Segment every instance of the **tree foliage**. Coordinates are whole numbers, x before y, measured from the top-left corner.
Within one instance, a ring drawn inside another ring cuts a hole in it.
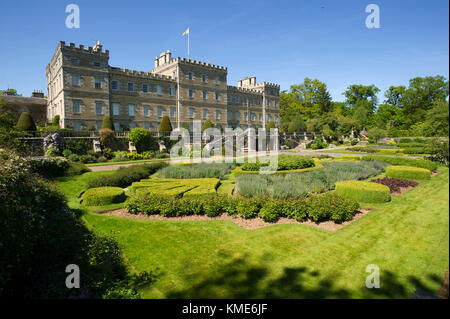
[[[100,128],[105,129],[109,129],[113,131],[114,131],[114,127],[113,122],[110,116],[105,116],[103,119],[102,123],[102,127]]]
[[[37,131],[36,126],[32,117],[28,112],[23,112],[20,116],[16,126],[18,130],[23,131]]]
[[[159,132],[170,132],[172,131],[172,127],[170,119],[167,115],[164,115],[161,121],[159,128]]]

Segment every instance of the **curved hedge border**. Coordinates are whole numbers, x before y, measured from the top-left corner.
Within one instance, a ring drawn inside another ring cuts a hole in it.
[[[368,161],[380,161],[395,165],[407,166],[423,168],[427,169],[431,171],[435,171],[438,167],[438,163],[433,162],[428,160],[420,159],[414,159],[397,157],[377,156],[367,155],[369,156],[365,156],[361,159]]]
[[[404,179],[417,180],[427,180],[431,178],[431,171],[427,169],[414,167],[404,166],[391,166],[386,168],[386,176],[388,177]]]
[[[97,188],[93,188],[89,189],[84,193],[82,197],[84,205],[89,206],[100,206],[112,204],[117,203],[121,203],[125,201],[126,197],[125,193],[123,189],[118,187],[101,187]]]
[[[323,168],[323,166],[321,163],[320,159],[317,158],[313,158],[314,166],[306,168],[291,170],[282,170],[274,172],[271,173],[274,174],[280,174],[295,173],[311,171],[316,169]],[[246,171],[242,169],[242,166],[238,166],[231,172],[236,176],[237,176],[241,174],[260,174],[259,169],[255,171]]]
[[[246,198],[214,195],[183,198],[179,199],[150,193],[140,192],[130,198],[126,205],[127,210],[131,213],[135,214],[139,213],[149,215],[158,214],[167,217],[194,215],[206,215],[210,217],[214,217],[224,213],[233,216],[239,215],[243,218],[248,219],[260,217],[267,222],[274,222],[281,217],[296,219],[301,222],[309,218],[316,222],[331,220],[337,222],[341,222],[351,220],[359,207],[358,202],[341,196],[333,192],[329,192],[295,200],[276,200],[264,198]]]
[[[368,182],[362,181],[344,181],[336,183],[335,190],[337,194],[350,198],[357,201],[366,202],[370,202],[377,203],[390,201],[391,197],[390,190],[387,186],[375,183]]]

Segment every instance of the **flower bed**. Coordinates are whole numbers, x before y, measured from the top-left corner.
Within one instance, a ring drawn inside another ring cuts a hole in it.
[[[385,178],[380,178],[371,180],[370,182],[381,184],[386,186],[389,187],[391,193],[396,193],[401,191],[401,188],[414,187],[418,185],[419,183],[415,181],[396,178],[392,178],[384,177]]]

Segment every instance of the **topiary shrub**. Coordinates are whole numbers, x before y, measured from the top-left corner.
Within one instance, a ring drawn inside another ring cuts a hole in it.
[[[346,160],[356,160],[358,161],[362,159],[357,155],[343,155],[339,157],[339,159]]]
[[[18,121],[16,125],[16,128],[21,131],[37,131],[36,126],[34,121],[30,114],[27,112],[23,112],[20,116]]]
[[[431,171],[427,169],[414,167],[404,166],[390,166],[386,168],[386,176],[388,177],[404,179],[417,180],[427,180],[431,178]]]
[[[97,188],[92,188],[87,190],[82,196],[83,204],[87,206],[100,206],[124,202],[126,198],[125,192],[122,188],[116,187],[101,187]]]
[[[102,125],[102,129],[109,129],[113,131],[114,131],[114,127],[113,122],[110,116],[106,116],[103,118]]]
[[[340,196],[334,192],[329,192],[320,194],[309,197],[305,202],[305,204],[309,218],[316,222],[331,220],[337,222],[341,222],[351,220],[359,206],[355,199],[347,198]]]
[[[170,120],[170,118],[166,115],[164,115],[161,121],[158,131],[161,132],[171,132],[172,130],[172,126]]]
[[[343,181],[336,183],[335,190],[336,194],[358,201],[363,202],[369,202],[378,203],[390,201],[391,197],[389,188],[384,185],[369,182],[361,181]]]
[[[57,127],[61,126],[60,125],[60,115],[56,114],[58,115],[55,115],[52,121],[52,126]]]

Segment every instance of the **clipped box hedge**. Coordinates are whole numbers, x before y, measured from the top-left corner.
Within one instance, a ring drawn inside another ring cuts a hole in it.
[[[356,160],[358,161],[361,160],[360,156],[356,155],[343,155],[338,158],[342,160],[347,160],[351,161]]]
[[[84,205],[89,206],[100,206],[124,202],[126,198],[125,192],[122,188],[116,187],[100,187],[98,188],[93,188],[89,189],[84,193],[82,197]]]
[[[344,181],[336,183],[335,189],[337,194],[357,201],[364,202],[369,202],[378,203],[390,201],[391,197],[390,190],[387,186],[379,184],[369,182],[361,181]]]
[[[423,168],[404,166],[391,166],[386,168],[386,176],[388,177],[404,179],[415,180],[427,180],[431,178],[431,171],[427,169]]]
[[[366,161],[380,161],[388,163],[394,165],[407,166],[423,168],[427,169],[431,171],[435,171],[438,167],[438,164],[429,160],[419,159],[415,159],[396,157],[379,156],[367,155],[369,156],[364,156],[362,159]]]

